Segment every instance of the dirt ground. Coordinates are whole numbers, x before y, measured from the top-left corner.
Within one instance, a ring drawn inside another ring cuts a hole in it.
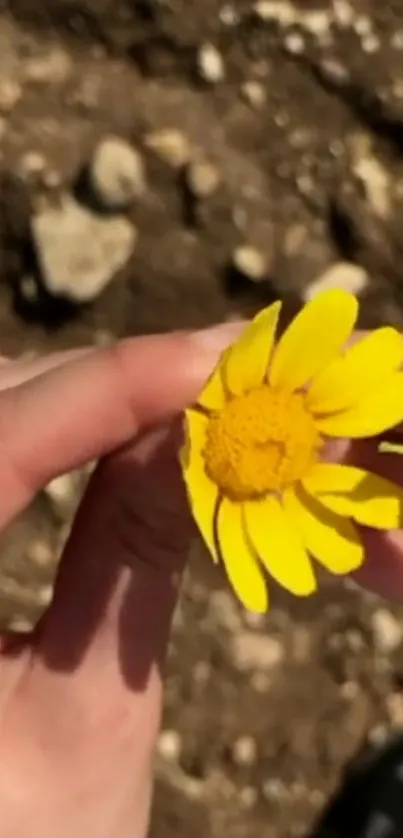
[[[212,0],[0,0],[0,346],[3,353],[18,355],[89,343],[103,343],[116,336],[202,325],[258,309],[263,303],[281,295],[291,313],[312,292],[332,265],[338,282],[361,294],[363,326],[403,323],[402,235],[403,211],[403,0],[355,0],[353,12],[348,2]],[[201,552],[195,549],[175,623],[168,670],[165,714],[156,763],[157,783],[151,838],[222,838],[316,836],[315,826],[351,758],[368,742],[377,744],[403,726],[403,610],[347,586],[335,586],[309,602],[277,601],[266,619],[243,614]],[[75,194],[97,144],[110,134],[125,138],[140,152],[146,185],[126,214],[138,237],[128,263],[89,306],[71,306],[56,300],[42,288],[30,234],[31,208],[64,192]],[[52,485],[2,538],[0,622],[25,631],[50,600],[56,559],[84,478],[75,474]],[[239,267],[239,247],[247,245],[262,269]],[[194,161],[207,163],[207,178],[195,188]],[[170,153],[161,150],[161,134],[175,130]]]

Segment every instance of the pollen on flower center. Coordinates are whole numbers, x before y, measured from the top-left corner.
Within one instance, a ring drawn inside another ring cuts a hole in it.
[[[289,393],[263,385],[243,395],[230,399],[221,411],[209,419],[204,455],[206,472],[223,493],[236,500],[243,500],[261,497],[270,492],[281,491],[301,479],[318,456],[321,440],[311,415],[306,407],[304,394],[300,392]]]

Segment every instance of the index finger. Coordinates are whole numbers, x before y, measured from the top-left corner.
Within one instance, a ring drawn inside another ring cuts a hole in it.
[[[35,493],[52,478],[123,445],[148,425],[164,420],[181,410],[196,397],[221,352],[239,327],[231,323],[206,332],[134,338],[89,354],[0,393],[0,528],[27,505]]]

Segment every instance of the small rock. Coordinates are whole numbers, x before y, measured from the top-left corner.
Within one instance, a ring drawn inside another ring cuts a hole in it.
[[[392,36],[391,41],[391,45],[393,49],[399,50],[403,50],[403,29],[398,29]]]
[[[360,687],[358,682],[352,681],[347,681],[340,686],[340,695],[344,700],[349,701],[355,701],[360,693]]]
[[[390,177],[386,169],[379,160],[372,155],[360,156],[354,164],[353,169],[355,174],[363,184],[368,202],[371,208],[379,217],[384,219],[388,217],[390,210],[390,194],[391,188]]]
[[[254,4],[253,8],[256,15],[259,18],[264,22],[274,22],[281,26],[289,26],[295,23],[298,18],[298,10],[287,0],[258,0]]]
[[[399,646],[403,638],[403,626],[392,613],[385,608],[380,608],[372,615],[372,627],[375,645],[378,651],[384,654],[390,654]]]
[[[179,732],[175,730],[165,730],[160,733],[157,746],[158,752],[164,759],[174,762],[177,762],[181,754],[182,744],[181,738]]]
[[[235,26],[239,23],[240,19],[240,14],[238,10],[231,3],[227,3],[222,6],[219,12],[219,18],[221,22],[224,26],[231,27]]]
[[[48,483],[44,490],[45,493],[56,507],[63,509],[70,506],[74,502],[77,489],[77,482],[76,475],[73,473],[58,476]]]
[[[263,633],[258,633],[250,631],[242,631],[232,637],[232,651],[235,663],[239,669],[244,671],[250,669],[270,670],[279,665],[284,657],[284,647],[279,641]]]
[[[6,78],[0,81],[0,113],[9,114],[14,108],[22,97],[22,90],[21,86],[17,80],[9,78],[9,79]]]
[[[390,721],[393,728],[403,728],[403,695],[399,692],[389,694],[386,698],[386,705]]]
[[[122,210],[128,207],[137,199],[141,198],[146,190],[146,182],[144,165],[142,157],[129,143],[118,137],[111,136],[104,139],[95,150],[89,169],[90,183],[96,198],[105,209],[112,210]]]
[[[18,289],[22,300],[29,304],[35,304],[38,300],[38,285],[34,277],[28,274],[23,275],[19,283]]]
[[[144,141],[147,148],[155,153],[155,155],[174,169],[179,169],[185,166],[189,162],[192,152],[192,148],[189,139],[184,133],[177,129],[173,128],[166,128],[159,130],[153,131],[147,134]]]
[[[297,255],[302,251],[308,240],[308,231],[305,225],[297,222],[297,223],[292,224],[285,230],[283,244],[283,249],[286,256],[291,258]]]
[[[232,758],[235,764],[240,767],[246,767],[250,766],[256,762],[257,754],[257,747],[256,740],[250,736],[240,736],[234,743],[232,749]]]
[[[352,5],[346,0],[333,0],[333,14],[335,22],[340,28],[346,29],[351,27],[354,20],[355,12]]]
[[[26,81],[36,84],[41,84],[48,83],[56,85],[65,82],[71,74],[74,65],[70,56],[59,46],[53,46],[47,53],[40,56],[33,57],[25,61],[23,71]]]
[[[69,196],[64,196],[58,206],[47,206],[32,220],[32,230],[42,274],[42,280],[48,291],[52,294],[65,297],[79,303],[89,302],[97,297],[127,262],[134,248],[137,234],[133,226],[124,218],[111,218],[99,217],[79,205]]]
[[[200,660],[194,665],[193,674],[194,679],[199,686],[203,686],[208,683],[212,673],[212,669],[210,664],[206,661]]]
[[[217,84],[223,81],[225,77],[225,65],[221,54],[213,44],[209,43],[205,43],[200,48],[198,52],[197,61],[198,70],[201,78],[207,83],[212,85]]]
[[[48,606],[51,602],[53,598],[53,594],[54,590],[53,585],[46,585],[42,587],[37,591],[37,603],[43,607]]]
[[[97,329],[93,336],[94,345],[100,347],[105,347],[112,346],[116,342],[116,338],[114,334],[110,330],[106,329]]]
[[[288,791],[284,783],[278,778],[272,778],[265,781],[262,789],[263,793],[267,800],[274,802],[280,801],[285,799],[288,795]]]
[[[239,793],[241,802],[244,807],[248,808],[252,808],[256,804],[258,796],[257,790],[252,786],[247,786],[242,788]]]
[[[19,160],[18,168],[23,178],[30,179],[41,179],[47,167],[47,163],[46,159],[42,153],[34,150],[25,153]]]
[[[373,33],[362,38],[361,42],[362,50],[366,53],[370,55],[374,54],[378,52],[381,46],[381,42],[377,35]]]
[[[209,198],[217,189],[220,182],[220,176],[216,167],[208,161],[200,160],[189,164],[186,174],[186,179],[188,187],[192,194],[198,198]]]
[[[266,102],[266,93],[264,85],[257,81],[251,80],[244,83],[241,87],[241,94],[246,103],[256,110],[261,110],[264,106]]]
[[[378,724],[369,730],[367,737],[368,744],[374,747],[379,747],[383,745],[387,741],[389,733],[388,728],[385,724]]]
[[[316,788],[308,791],[309,802],[317,809],[323,807],[326,799],[326,794],[321,790]],[[325,836],[322,837],[325,838]]]
[[[359,37],[365,37],[373,32],[373,27],[372,22],[369,16],[361,14],[354,18],[353,29]]]
[[[356,295],[358,295],[366,289],[369,283],[369,276],[366,270],[362,267],[353,263],[341,262],[331,266],[316,279],[305,288],[303,296],[305,301],[310,300],[320,292],[333,288],[340,288]]]
[[[224,590],[218,590],[212,592],[209,598],[209,605],[212,617],[219,625],[231,632],[237,632],[240,628],[242,624],[239,608],[231,594]]]
[[[349,82],[350,76],[347,67],[337,60],[332,58],[326,58],[321,61],[320,67],[323,78],[330,84],[336,87],[344,87]]]
[[[43,540],[38,540],[33,542],[29,546],[29,552],[28,550],[29,559],[41,568],[47,568],[54,562],[54,552],[50,544]]]
[[[49,168],[51,169],[46,169],[43,175],[43,184],[46,189],[50,191],[60,191],[63,183],[63,179],[61,173],[55,169]]]
[[[304,53],[305,47],[305,40],[300,32],[288,32],[284,38],[283,44],[284,48],[289,54],[294,55],[300,55]]]
[[[246,627],[253,630],[262,630],[264,627],[267,615],[253,612],[245,611],[243,617],[243,621]]]
[[[267,269],[266,260],[263,254],[256,248],[250,245],[241,245],[236,248],[233,254],[233,264],[237,271],[253,282],[261,282],[265,277]]]
[[[302,12],[299,17],[299,21],[303,28],[319,39],[328,33],[331,23],[331,13],[329,9],[315,9],[313,10],[307,10]]]
[[[34,622],[23,616],[14,616],[8,624],[8,630],[12,632],[16,632],[18,634],[26,634],[30,633],[33,629],[33,623]]]

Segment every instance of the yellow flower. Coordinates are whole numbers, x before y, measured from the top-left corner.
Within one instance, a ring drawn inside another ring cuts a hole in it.
[[[261,312],[246,328],[237,343],[225,352],[194,407],[186,411],[187,438],[181,460],[193,516],[215,561],[222,560],[233,588],[247,609],[265,613],[269,604],[266,573],[298,597],[313,593],[317,586],[313,558],[333,574],[348,574],[363,563],[363,548],[356,523],[383,529],[399,528],[402,520],[403,491],[391,482],[355,467],[330,462],[332,438],[357,438],[377,435],[403,420],[403,340],[396,330],[384,326],[345,349],[356,320],[359,306],[354,295],[335,289],[320,294],[304,307],[275,345],[275,334],[282,303],[277,302]]]

